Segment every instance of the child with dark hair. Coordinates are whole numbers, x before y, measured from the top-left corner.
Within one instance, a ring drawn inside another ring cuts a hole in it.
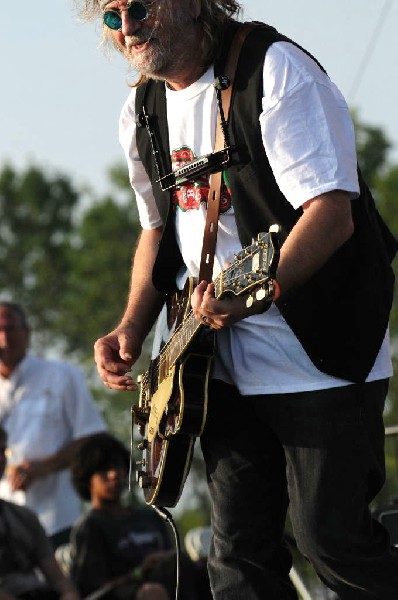
[[[124,487],[129,467],[129,452],[121,441],[107,433],[96,434],[89,440],[83,444],[81,449],[76,455],[71,470],[73,483],[79,495],[83,500],[93,502],[91,488],[91,479],[93,475],[100,473],[106,473],[110,468],[123,472],[123,479],[119,481]]]
[[[170,543],[166,523],[149,507],[132,508],[123,504],[121,497],[126,484],[129,467],[129,453],[123,444],[108,433],[101,433],[93,436],[82,444],[75,456],[71,469],[73,483],[81,498],[92,503],[89,512],[78,521],[72,531],[71,542],[71,576],[83,596],[102,588],[109,589],[102,598],[127,599],[138,598],[147,594],[152,600],[166,600],[170,598],[165,587],[159,585],[160,581],[149,583],[151,571],[162,560],[172,561],[173,557],[170,551]],[[170,586],[174,584],[171,573]]]

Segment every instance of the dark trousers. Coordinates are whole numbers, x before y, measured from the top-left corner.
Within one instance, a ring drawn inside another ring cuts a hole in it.
[[[371,518],[368,505],[382,487],[385,478],[384,461],[384,428],[382,416],[389,381],[381,381],[313,392],[241,397],[234,387],[215,380],[211,385],[207,424],[201,440],[212,503],[213,539],[209,559],[209,572],[215,600],[289,600],[298,598],[288,578],[291,562],[290,554],[283,542],[283,532],[287,508],[290,501],[290,515],[299,549],[309,560],[324,583],[338,594],[341,600],[398,600],[398,555],[390,547],[388,534],[379,523]]]

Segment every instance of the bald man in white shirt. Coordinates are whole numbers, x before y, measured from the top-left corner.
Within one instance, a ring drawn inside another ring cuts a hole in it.
[[[27,506],[35,512],[55,547],[68,541],[71,527],[81,513],[81,503],[72,486],[68,469],[72,457],[81,440],[92,434],[105,429],[105,424],[94,403],[80,371],[66,362],[42,359],[28,354],[30,331],[24,311],[19,305],[9,302],[0,302],[0,422],[8,434],[9,464],[6,477],[0,481],[0,497]]]

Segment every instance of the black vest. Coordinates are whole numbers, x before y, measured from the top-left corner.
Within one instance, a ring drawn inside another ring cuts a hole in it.
[[[397,250],[397,243],[378,214],[371,195],[359,172],[361,196],[351,202],[355,230],[352,236],[307,283],[281,298],[277,306],[315,366],[323,372],[354,382],[364,381],[372,368],[387,327],[393,296],[394,276],[390,264]],[[282,242],[302,214],[302,209],[295,210],[282,194],[275,180],[263,146],[259,121],[261,110],[263,61],[267,50],[273,42],[287,39],[272,28],[266,25],[257,28],[248,35],[239,58],[230,111],[229,130],[232,145],[236,148],[228,174],[239,237],[243,246],[249,244],[259,231],[267,231],[270,225],[276,223],[282,226]],[[175,274],[182,261],[175,239],[173,212],[169,212],[170,202],[169,192],[162,192],[158,183],[149,137],[145,129],[137,127],[137,143],[139,154],[150,178],[159,211],[165,223],[165,228],[153,274],[154,283],[162,292],[169,293],[175,291]],[[144,103],[151,120],[158,143],[160,160],[164,175],[171,170],[166,113],[165,89],[163,83],[151,81],[137,89],[136,114],[140,114]],[[235,22],[226,34],[221,54],[215,64],[215,75],[221,74],[233,30],[238,26]]]

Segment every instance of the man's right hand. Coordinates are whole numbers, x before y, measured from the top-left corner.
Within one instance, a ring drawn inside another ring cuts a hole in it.
[[[102,380],[107,387],[117,390],[135,391],[139,388],[131,376],[127,374],[141,353],[141,344],[138,342],[131,326],[127,325],[121,326],[105,336],[97,340],[94,345],[94,356],[98,372]]]

